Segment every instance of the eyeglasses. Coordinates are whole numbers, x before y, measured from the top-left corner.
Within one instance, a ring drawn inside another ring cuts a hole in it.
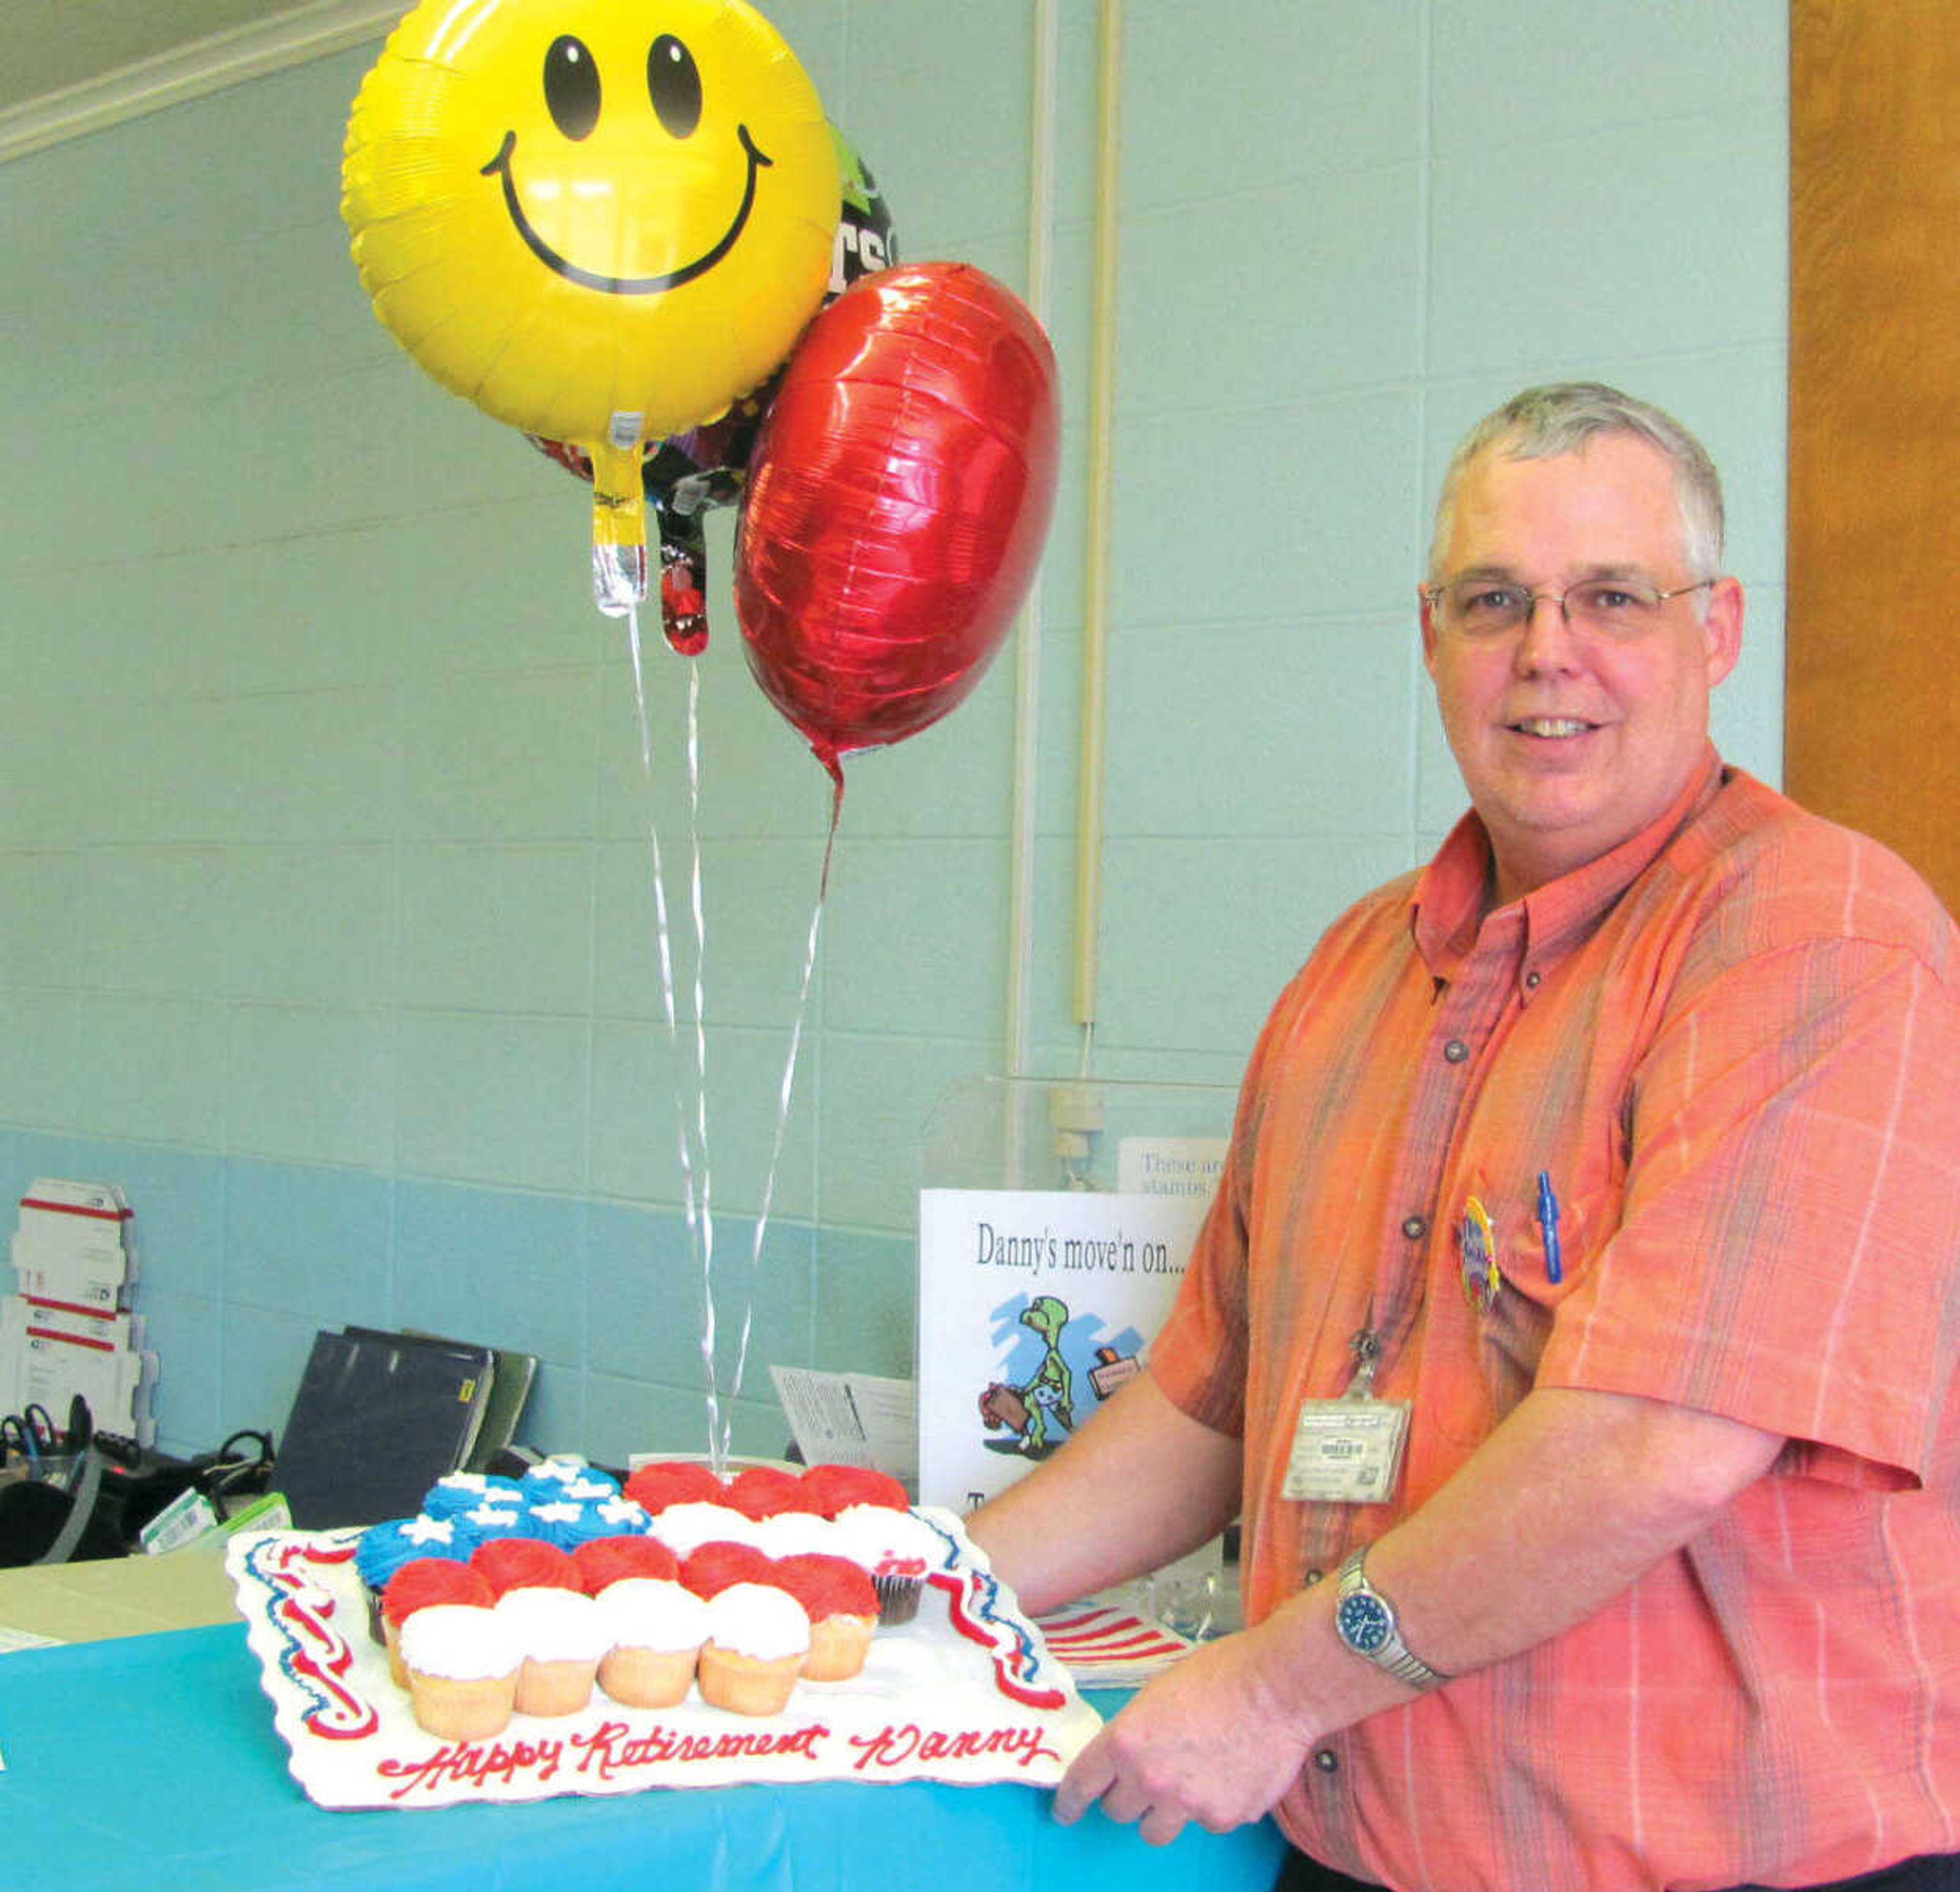
[[[1450,630],[1470,639],[1495,638],[1526,624],[1540,602],[1555,602],[1566,624],[1608,637],[1631,639],[1652,626],[1667,601],[1712,586],[1712,577],[1667,590],[1623,578],[1580,580],[1561,593],[1532,591],[1522,584],[1491,578],[1465,577],[1424,588],[1423,594]]]

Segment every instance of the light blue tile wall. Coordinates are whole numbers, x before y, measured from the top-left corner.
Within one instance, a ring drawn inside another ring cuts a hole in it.
[[[1017,701],[1010,654],[945,724],[853,761],[788,1115],[777,1121],[830,812],[822,773],[746,676],[727,588],[733,517],[710,520],[714,641],[691,666],[648,634],[642,734],[628,645],[586,600],[584,489],[415,368],[368,310],[336,211],[340,136],[369,49],[313,62],[0,166],[0,390],[14,442],[0,476],[0,1190],[51,1173],[116,1177],[136,1204],[165,1442],[186,1449],[282,1419],[314,1328],[356,1320],[460,1330],[544,1356],[530,1436],[603,1455],[707,1442],[703,1306],[712,1286],[721,1407],[740,1449],[779,1449],[770,1362],[910,1370],[912,1228],[922,1123],[949,1086],[1003,1065]],[[1231,1080],[1273,992],[1348,899],[1420,857],[1461,805],[1416,653],[1411,606],[1436,477],[1462,428],[1529,378],[1602,374],[1672,405],[1704,434],[1730,482],[1732,563],[1752,587],[1748,647],[1717,704],[1717,736],[1736,760],[1780,773],[1785,350],[1786,23],[1780,1],[1242,0],[1228,24],[1184,0],[1130,0],[1125,18],[1104,886],[1093,1067],[1108,1076]],[[1037,10],[1029,1],[781,0],[770,10],[888,193],[905,255],[972,259],[1026,288]],[[1031,959],[1035,1069],[1073,1072],[1084,1048],[1070,1003],[1081,664],[1096,8],[1061,0],[1050,308],[1065,399],[1064,475],[1040,598]],[[670,1033],[654,914],[657,842],[679,1029]],[[708,1156],[682,1176],[678,1127],[706,1111]]]

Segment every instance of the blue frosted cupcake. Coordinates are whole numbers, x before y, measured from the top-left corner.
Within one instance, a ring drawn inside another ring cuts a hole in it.
[[[642,1506],[621,1494],[598,1502],[594,1508],[603,1528],[601,1534],[631,1536],[650,1534],[651,1528],[651,1517]]]
[[[473,1509],[487,1500],[507,1499],[514,1505],[524,1501],[518,1480],[493,1474],[457,1472],[438,1480],[425,1497],[423,1508],[427,1515],[439,1518],[451,1516]]]
[[[602,1536],[621,1534],[617,1529],[604,1518],[600,1505],[565,1498],[547,1498],[529,1506],[525,1514],[527,1532],[568,1551],[580,1544]]]
[[[519,1482],[526,1502],[540,1503],[562,1496],[565,1487],[583,1480],[606,1475],[597,1472],[583,1458],[574,1455],[555,1455],[527,1468]]]
[[[459,1512],[448,1520],[453,1526],[460,1555],[466,1557],[482,1544],[495,1538],[529,1534],[524,1506],[517,1502],[504,1502],[500,1496],[485,1501],[468,1510]]]
[[[396,1571],[409,1562],[423,1558],[467,1559],[469,1547],[462,1544],[453,1521],[424,1514],[412,1518],[388,1521],[374,1525],[364,1532],[356,1544],[355,1560],[357,1572],[368,1595],[370,1633],[378,1643],[383,1639],[380,1612],[381,1594]]]

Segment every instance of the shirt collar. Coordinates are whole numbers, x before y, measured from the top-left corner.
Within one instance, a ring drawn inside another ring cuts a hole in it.
[[[1707,746],[1701,764],[1675,800],[1650,825],[1601,857],[1532,891],[1507,908],[1507,931],[1514,930],[1522,908],[1522,935],[1528,960],[1567,949],[1593,930],[1616,901],[1717,793],[1723,779],[1723,764],[1712,743]],[[1415,946],[1433,976],[1446,979],[1476,944],[1486,916],[1484,905],[1494,858],[1488,833],[1474,809],[1462,818],[1416,881],[1410,899],[1410,924]]]

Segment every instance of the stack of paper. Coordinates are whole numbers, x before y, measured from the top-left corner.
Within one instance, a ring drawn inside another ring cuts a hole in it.
[[[132,1309],[138,1273],[130,1209],[119,1186],[42,1177],[22,1197],[11,1251],[18,1293],[0,1299],[0,1410],[18,1413],[31,1402],[43,1406],[57,1426],[65,1425],[73,1398],[86,1400],[96,1430],[148,1445],[154,1442],[151,1397],[158,1370],[157,1355],[143,1348],[143,1318]]]
[[[1122,1608],[1089,1603],[1067,1607],[1036,1620],[1048,1649],[1068,1668],[1080,1687],[1134,1689],[1189,1652],[1195,1645],[1160,1623]]]

